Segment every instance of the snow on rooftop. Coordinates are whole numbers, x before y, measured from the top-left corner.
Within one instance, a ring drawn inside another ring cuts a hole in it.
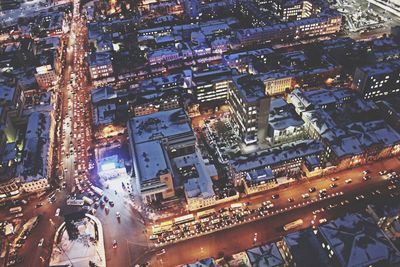
[[[158,112],[142,116],[132,118],[130,121],[131,127],[133,131],[133,139],[135,143],[140,143],[161,138],[165,138],[182,135],[186,133],[192,133],[192,131],[188,116],[182,108]]]
[[[18,167],[18,172],[25,182],[33,181],[38,179],[47,178],[48,152],[50,144],[50,126],[51,122],[50,113],[46,112],[35,112],[30,115],[25,136],[25,146],[24,146],[22,163]]]
[[[318,227],[319,231],[332,250],[342,266],[354,267],[359,266],[368,266],[379,263],[382,264],[386,264],[389,266],[400,265],[400,253],[398,249],[394,247],[384,234],[378,227],[371,218],[357,214],[349,214]]]
[[[248,155],[244,155],[236,158],[230,161],[230,163],[237,172],[242,171],[247,171],[267,166],[272,166],[280,163],[286,161],[292,160],[296,158],[304,157],[321,153],[324,151],[324,147],[319,141],[313,140],[302,140],[286,144],[282,146],[264,150]]]
[[[167,164],[167,160],[160,141],[152,141],[148,142],[135,144],[135,151],[136,155],[135,155],[139,170],[140,174],[140,181],[143,182],[153,179],[157,178],[164,173],[169,172],[169,168]]]
[[[191,154],[175,158],[174,161],[178,169],[189,166],[193,166],[197,169],[198,177],[190,178],[184,185],[186,193],[189,198],[194,197],[210,198],[215,196],[212,180],[207,168],[202,157],[201,156],[200,152],[196,151],[196,153]]]
[[[266,244],[252,248],[246,251],[247,254],[250,262],[252,266],[265,267],[270,267],[281,266],[285,265],[285,263],[281,254],[275,242],[270,244]]]
[[[293,259],[296,263],[296,266],[301,267],[319,266],[330,267],[332,266],[328,257],[328,254],[322,248],[320,242],[316,236],[313,232],[313,229],[310,228],[291,233],[284,236],[283,239],[293,257]]]

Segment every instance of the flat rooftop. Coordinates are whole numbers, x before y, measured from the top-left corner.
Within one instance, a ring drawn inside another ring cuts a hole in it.
[[[187,115],[183,109],[179,108],[165,111],[158,112],[142,116],[135,117],[130,120],[131,128],[133,131],[133,140],[136,144],[158,139],[181,135],[192,131],[189,119]]]
[[[135,144],[136,152],[136,161],[138,165],[140,174],[140,181],[146,181],[151,180],[157,177],[164,172],[168,172],[168,167],[164,152],[161,145],[160,141],[150,141],[150,142]]]

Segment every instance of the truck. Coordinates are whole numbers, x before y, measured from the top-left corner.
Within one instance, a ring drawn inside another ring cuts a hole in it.
[[[17,207],[10,208],[9,211],[12,215],[13,214],[20,213],[22,211],[22,207],[21,206],[17,206]]]

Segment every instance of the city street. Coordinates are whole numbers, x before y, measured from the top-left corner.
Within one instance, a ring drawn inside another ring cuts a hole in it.
[[[221,257],[222,254],[227,255],[241,251],[251,247],[254,233],[258,233],[258,242],[263,243],[278,239],[284,235],[282,226],[300,217],[306,222],[301,228],[309,227],[313,218],[312,211],[324,208],[325,212],[318,214],[317,220],[324,218],[331,219],[351,210],[358,210],[371,201],[382,200],[394,201],[390,194],[396,192],[400,192],[398,188],[394,190],[388,190],[389,180],[377,174],[381,170],[395,169],[399,171],[399,161],[397,157],[383,162],[377,162],[373,164],[335,174],[322,178],[291,186],[286,189],[255,196],[241,200],[251,202],[250,207],[259,205],[261,201],[270,200],[276,205],[270,212],[288,209],[277,216],[272,215],[266,218],[229,229],[216,232],[174,244],[160,247],[148,255],[141,263],[149,259],[153,266],[175,266],[180,264],[189,263],[205,257]],[[310,194],[311,198],[316,197],[320,189],[326,188],[329,194],[340,192],[345,192],[341,195],[312,203],[306,206],[298,206],[292,209],[288,208],[307,200],[302,198],[301,194],[307,193],[309,187],[316,187],[317,192]],[[337,204],[347,199],[352,204],[329,210],[325,208],[331,204]],[[366,169],[370,170],[371,180],[364,181],[362,171]],[[329,186],[333,177],[339,177],[339,180],[335,182],[338,186],[332,190]],[[272,200],[271,195],[276,193],[280,195],[279,199]],[[381,194],[377,195],[370,194],[379,188]],[[287,202],[289,197],[293,197],[295,201],[291,203]],[[354,199],[362,194],[365,198],[359,200]],[[352,183],[346,184],[345,179],[352,179]],[[178,253],[184,249],[192,253]],[[159,255],[164,248],[167,253]]]
[[[64,221],[64,215],[83,210],[97,217],[102,224],[106,265],[112,267],[132,267],[141,264],[152,267],[175,267],[209,257],[221,258],[262,244],[279,240],[289,232],[311,227],[349,212],[363,212],[369,203],[392,203],[400,201],[400,179],[378,174],[383,170],[400,172],[400,157],[394,157],[354,168],[313,178],[299,177],[305,175],[302,164],[328,172],[336,166],[351,166],[362,161],[354,156],[370,160],[398,154],[399,144],[397,117],[382,117],[392,113],[390,104],[364,102],[361,87],[358,94],[324,89],[317,95],[299,94],[303,90],[326,88],[327,81],[342,76],[350,81],[357,63],[345,65],[347,57],[375,46],[380,49],[375,56],[368,52],[368,64],[383,63],[390,58],[399,60],[398,41],[382,39],[370,44],[356,41],[373,39],[389,33],[400,21],[376,6],[376,17],[385,17],[385,23],[376,27],[359,25],[355,12],[370,9],[369,3],[353,0],[339,0],[337,9],[345,14],[343,23],[350,23],[349,27],[340,24],[341,16],[325,14],[319,23],[318,16],[295,27],[295,21],[287,23],[282,19],[277,30],[270,25],[241,29],[240,21],[230,15],[211,22],[198,18],[186,18],[187,7],[180,2],[148,4],[144,13],[142,1],[110,1],[111,9],[106,2],[72,0],[64,5],[66,10],[47,10],[27,23],[3,33],[2,49],[8,53],[1,59],[4,69],[14,69],[8,64],[26,53],[39,62],[32,65],[29,77],[37,87],[58,100],[47,107],[38,92],[33,93],[25,76],[13,77],[16,88],[4,86],[3,98],[7,100],[7,110],[0,106],[0,136],[7,145],[0,166],[16,167],[13,174],[6,168],[3,176],[9,180],[18,178],[17,189],[7,186],[0,210],[0,221],[13,221],[20,227],[38,215],[41,219],[31,231],[10,231],[1,238],[5,258],[0,258],[0,267],[6,267],[14,252],[24,260],[17,267],[48,267],[54,243],[55,232]],[[54,53],[61,70],[52,70],[51,87],[38,86],[43,74],[37,71],[45,54],[44,44],[61,49]],[[330,52],[320,51],[317,59],[309,50],[310,44],[342,37],[353,38],[352,44],[330,44]],[[24,122],[35,112],[46,114],[57,122],[54,134],[51,122],[32,131]],[[297,142],[277,147],[276,138],[292,139],[300,130],[303,135],[322,143],[318,149],[309,149],[307,140],[302,140],[303,150]],[[186,113],[193,104],[197,115],[190,120],[179,112],[168,113],[179,106]],[[282,226],[301,218],[305,224],[286,232]],[[17,90],[21,91],[15,105],[4,96]],[[273,77],[277,93],[272,96],[268,94],[267,84]],[[201,150],[205,166],[188,154]],[[247,195],[249,185],[252,190],[263,190],[275,182],[276,188]],[[40,27],[52,28],[52,23],[64,26],[55,34]],[[252,144],[256,131],[265,132],[259,144]],[[284,94],[285,105],[268,101]],[[335,58],[336,50],[345,51],[343,62]],[[136,125],[134,116],[145,118],[146,114],[153,114]],[[172,9],[171,14],[159,16],[159,10]],[[339,148],[335,142],[342,138],[349,140]],[[200,103],[212,107],[200,114]],[[27,72],[27,66],[17,66],[14,71]],[[386,74],[398,82],[399,72]],[[287,78],[291,87],[279,87]],[[289,89],[297,92],[291,101]],[[38,178],[47,180],[42,184],[35,184]],[[229,197],[230,201],[213,206],[209,203],[221,203]],[[371,121],[365,120],[364,114],[371,114]],[[343,8],[349,3],[359,8]],[[219,116],[225,119],[219,123],[214,123]],[[326,24],[338,29],[330,32]],[[207,104],[199,96],[207,95]],[[243,173],[248,185],[242,185]],[[330,59],[325,73],[325,59]],[[323,86],[317,81],[324,76]],[[373,154],[381,148],[385,153]],[[185,210],[202,208],[191,213]],[[12,139],[2,132],[6,129]],[[32,4],[32,11],[40,10]]]

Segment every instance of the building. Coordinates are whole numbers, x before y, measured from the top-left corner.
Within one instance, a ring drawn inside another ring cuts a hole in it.
[[[335,266],[351,267],[360,266],[396,266],[400,264],[400,252],[387,237],[378,227],[371,218],[355,213],[357,214],[348,214],[335,220],[329,222],[318,227],[318,235],[322,246],[330,256]]]
[[[40,88],[46,89],[50,87],[55,85],[58,79],[58,75],[55,70],[52,66],[51,64],[47,64],[37,67],[36,70],[35,77],[38,84]]]
[[[49,112],[33,112],[29,117],[29,119],[25,136],[24,149],[22,155],[23,157],[21,163],[17,168],[17,173],[21,181],[21,188],[26,192],[33,192],[45,190],[49,187],[49,180],[51,176],[53,153],[53,136],[55,124],[54,120]]]
[[[316,1],[302,0],[275,0],[271,1],[267,1],[273,13],[277,16],[283,21],[294,21],[307,18],[318,16],[321,11],[321,2]]]
[[[275,42],[296,40],[306,38],[316,37],[324,35],[334,34],[340,31],[342,18],[339,13],[330,10],[320,14],[320,16],[315,18],[308,18],[286,23],[280,23],[269,26],[255,28],[241,29],[236,32],[236,37],[242,47],[246,47],[258,44],[272,43]]]
[[[278,182],[275,184],[273,180],[267,185],[270,186],[274,185],[278,187],[280,183],[288,182],[286,178],[294,175],[300,173],[302,163],[307,157],[312,156],[322,159],[324,158],[325,147],[319,141],[307,139],[305,140],[298,141],[267,149],[258,151],[248,155],[242,155],[230,160],[229,165],[230,167],[229,174],[235,185],[240,185],[250,172],[260,170],[271,169],[274,176]],[[265,190],[265,184],[260,184],[262,190]],[[283,176],[283,182],[278,178]],[[264,177],[270,177],[273,179],[269,174]]]
[[[189,264],[182,265],[182,267],[217,267],[217,265],[214,259],[212,258],[204,258],[206,259],[197,260],[199,261]]]
[[[88,61],[90,76],[92,80],[95,80],[109,77],[109,76],[113,75],[113,71],[112,60],[111,54],[107,52],[94,52],[96,53],[91,53],[88,57]]]
[[[265,87],[266,93],[272,96],[276,95],[280,95],[286,93],[287,91],[292,89],[294,85],[294,77],[290,75],[289,76],[285,73],[280,72],[276,72],[274,73],[273,73],[262,75],[262,79],[265,85]]]
[[[241,73],[247,73],[247,72],[251,73],[250,70],[250,66],[257,60],[265,60],[271,55],[275,54],[273,50],[269,48],[261,48],[263,49],[250,50],[241,52],[237,52],[226,54],[223,55],[222,60],[223,64],[224,64],[233,69],[235,69]]]
[[[199,152],[187,155],[175,158],[173,161],[176,167],[182,182],[184,182],[184,191],[187,202],[187,208],[191,211],[210,206],[215,205],[217,200],[214,191],[213,187],[213,183],[211,177],[216,175],[216,171],[215,166],[210,166],[214,168],[211,168],[206,165],[204,161]]]
[[[133,182],[134,188],[142,197],[145,202],[150,202],[169,198],[175,196],[173,170],[171,164],[171,160],[176,157],[194,153],[196,140],[187,115],[183,109],[173,109],[171,110],[158,112],[142,116],[132,118],[128,123],[128,131],[130,139],[130,151],[134,167],[133,172]]]
[[[336,265],[333,265],[327,252],[321,247],[321,243],[317,237],[314,233],[313,229],[310,228],[291,233],[284,236],[282,242],[282,249],[284,253],[284,257],[289,264],[289,266],[308,267],[319,267],[321,266],[332,267]]]
[[[275,242],[270,244],[266,244],[252,248],[247,250],[246,253],[250,262],[251,266],[258,267],[283,267],[287,266]]]
[[[382,112],[385,120],[395,131],[400,132],[400,108],[398,104],[400,100],[400,97],[392,97],[394,98],[390,98],[383,101],[379,101],[376,103]]]
[[[261,27],[265,26],[269,23],[270,23],[271,18],[268,14],[268,13],[263,10],[258,6],[256,2],[250,1],[241,1],[239,5],[239,11],[241,12],[242,16],[250,20],[251,25],[254,27]]]
[[[24,110],[25,100],[25,96],[23,91],[21,91],[21,88],[17,86],[9,84],[1,83],[0,84],[0,106],[4,106],[3,107],[6,111],[9,118],[13,123],[17,123],[21,116],[23,108]]]
[[[278,98],[271,101],[270,115],[269,118],[268,134],[269,142],[275,145],[283,143],[291,142],[303,139],[307,137],[306,131],[304,126],[304,122],[296,112],[294,106],[288,103],[282,98]]]
[[[288,99],[295,107],[296,112],[300,115],[304,122],[305,129],[310,137],[320,140],[326,148],[325,156],[335,168],[339,170],[358,166],[372,161],[397,155],[400,153],[400,134],[393,130],[383,119],[378,107],[371,101],[366,101],[362,99],[353,91],[345,89],[322,89],[305,92],[301,90],[295,90],[290,94]]]
[[[91,99],[93,107],[93,121],[95,125],[108,124],[113,122],[115,118],[116,108],[116,104],[118,100],[117,94],[111,86],[100,87],[96,88],[91,91]]]
[[[400,212],[400,208],[399,203],[389,203],[384,205],[380,203],[371,204],[367,205],[366,211],[371,217],[382,231],[386,234],[388,238],[396,244],[397,244],[400,238],[400,218],[399,214]]]
[[[234,77],[229,89],[228,98],[229,106],[234,122],[236,126],[236,130],[245,144],[250,144],[258,142],[261,143],[265,143],[267,138],[269,114],[271,98],[265,93],[265,87],[261,80],[257,79],[253,76],[249,75],[242,75]]]
[[[366,99],[378,99],[390,96],[400,95],[400,60],[396,60],[386,61],[362,67],[358,67],[355,72],[352,87],[356,90],[360,92],[362,96]]]
[[[278,186],[278,182],[276,178],[273,174],[271,169],[267,168],[265,169],[258,169],[247,172],[246,175],[243,180],[244,190],[247,195],[257,193],[270,189],[274,188]]]
[[[217,104],[222,104],[227,98],[229,86],[232,76],[231,69],[225,66],[221,65],[213,65],[208,68],[193,72],[191,76],[191,81],[190,83],[192,86],[188,88],[193,94],[197,102],[202,106],[214,106]]]

